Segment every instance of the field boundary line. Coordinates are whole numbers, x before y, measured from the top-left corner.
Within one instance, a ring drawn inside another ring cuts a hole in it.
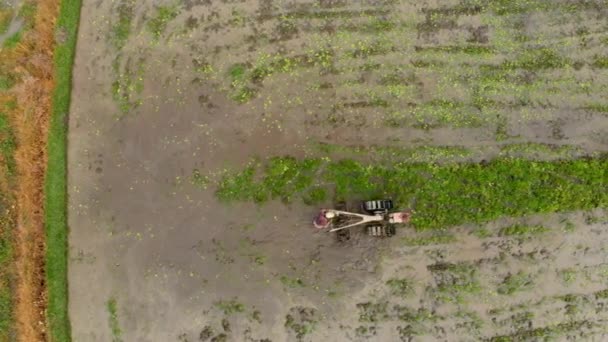
[[[68,249],[67,200],[67,142],[68,116],[72,83],[72,66],[74,60],[81,6],[81,0],[60,0],[60,8],[55,30],[66,38],[61,42],[57,42],[54,55],[54,71],[56,83],[52,99],[52,110],[49,128],[48,145],[48,162],[45,183],[45,227],[47,244],[46,263],[46,276],[48,296],[47,316],[49,327],[49,339],[54,342],[71,342],[68,308],[67,264]]]

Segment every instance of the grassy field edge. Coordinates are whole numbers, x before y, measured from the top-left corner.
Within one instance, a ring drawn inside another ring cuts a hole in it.
[[[71,341],[68,308],[67,258],[68,253],[67,196],[67,118],[69,110],[72,79],[72,67],[74,59],[81,5],[81,0],[61,0],[56,30],[65,34],[65,41],[56,45],[54,59],[54,63],[56,86],[53,96],[52,116],[49,129],[48,144],[48,163],[45,184],[45,225],[47,241],[46,270],[48,297],[47,317],[49,321],[50,337],[52,341]]]

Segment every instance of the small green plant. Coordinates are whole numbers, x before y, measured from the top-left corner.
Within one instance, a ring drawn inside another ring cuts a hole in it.
[[[413,294],[414,294],[414,290],[413,283],[411,280],[404,278],[392,278],[385,283],[390,290],[391,294],[397,296],[405,298]]]
[[[318,321],[317,314],[317,310],[313,308],[301,307],[295,307],[291,308],[289,314],[286,315],[285,323],[285,327],[295,334],[297,340],[300,341],[307,335],[314,331]]]
[[[256,90],[247,86],[244,86],[239,88],[231,95],[231,98],[235,101],[240,104],[245,103],[249,101],[256,96]]]
[[[301,278],[298,277],[294,278],[283,275],[280,278],[281,283],[286,287],[291,288],[301,288],[306,286],[304,282]]]
[[[495,138],[497,142],[503,141],[508,139],[510,137],[508,131],[508,120],[504,117],[499,117],[497,122],[496,125]]]
[[[485,228],[477,228],[479,229],[475,229],[473,232],[474,235],[481,239],[487,238],[492,236],[492,232]]]
[[[522,272],[512,275],[508,275],[498,287],[497,292],[502,295],[509,295],[518,292],[524,291],[532,287],[533,283],[532,276]]]
[[[14,155],[17,145],[16,139],[8,117],[4,112],[0,112],[0,156],[3,163],[2,163],[1,167],[4,168],[4,173],[9,179],[14,175],[16,166],[15,165]]]
[[[114,70],[117,74],[117,78],[112,85],[112,90],[113,98],[117,103],[122,113],[126,114],[140,106],[143,103],[140,96],[144,88],[144,81],[143,77],[145,72],[143,60],[138,61],[136,66],[134,66],[132,61],[126,64],[122,70],[119,64],[120,59],[117,59],[114,64]]]
[[[163,34],[169,22],[175,18],[179,13],[177,6],[158,6],[156,9],[156,15],[151,18],[148,22],[146,26],[148,30],[152,35],[154,40],[158,41]]]
[[[481,287],[477,275],[477,270],[474,265],[466,263],[449,263],[442,262],[427,266],[427,268],[433,275],[436,285],[434,296],[439,300],[446,302],[463,303],[467,295],[477,294],[481,292]]]
[[[576,228],[575,224],[568,220],[566,220],[562,223],[564,223],[564,228],[563,230],[568,233],[569,233],[573,232]]]
[[[560,272],[561,277],[564,282],[564,283],[569,284],[573,283],[576,279],[577,272],[573,269],[565,269]]]
[[[377,323],[386,319],[389,318],[388,309],[388,302],[380,302],[378,303],[366,302],[356,304],[357,309],[359,309],[359,322]]]
[[[523,50],[516,59],[512,61],[508,61],[503,64],[503,67],[507,69],[512,69],[519,68],[532,71],[535,70],[550,69],[561,68],[570,63],[568,59],[560,55],[555,51],[549,48],[544,47],[542,48]]]
[[[602,113],[607,113],[608,115],[608,104],[594,103],[593,104],[589,104],[584,107],[584,109],[591,111]]]
[[[608,68],[608,56],[604,56],[596,55],[595,57],[594,55],[592,66],[596,68]]]
[[[260,266],[265,264],[267,260],[267,257],[264,255],[256,255],[253,257],[253,261],[258,265],[260,265]]]
[[[241,313],[245,311],[245,305],[239,302],[238,302],[236,298],[234,298],[226,301],[222,300],[218,301],[213,304],[219,309],[226,315],[231,315],[235,313]]]
[[[230,67],[228,71],[229,76],[230,76],[233,83],[235,82],[239,82],[243,80],[244,80],[246,72],[246,66],[243,64],[239,63]]]
[[[122,0],[118,6],[118,20],[113,26],[111,30],[111,40],[117,49],[121,49],[125,44],[131,32],[132,22],[134,14],[133,4],[134,6],[133,0]]]
[[[112,342],[122,342],[121,334],[122,334],[120,327],[118,316],[117,302],[116,302],[115,298],[112,298],[107,301],[107,308],[109,315],[109,325],[111,330],[112,338]]]

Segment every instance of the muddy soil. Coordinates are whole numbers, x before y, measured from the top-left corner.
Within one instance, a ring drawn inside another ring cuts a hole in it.
[[[482,238],[474,234],[482,227],[453,228],[454,242],[413,247],[428,236],[403,227],[393,239],[371,239],[356,230],[348,242],[339,244],[334,236],[314,231],[309,222],[317,209],[298,203],[218,203],[212,183],[205,190],[189,181],[194,169],[211,176],[226,169],[241,168],[253,159],[286,154],[298,157],[320,153],[312,147],[321,142],[343,146],[458,146],[480,150],[519,143],[566,147],[586,155],[608,150],[608,119],[598,106],[608,85],[607,69],[594,69],[591,60],[605,48],[605,10],[584,7],[573,14],[522,10],[502,17],[454,2],[382,1],[321,1],[315,2],[251,1],[113,2],[84,0],[74,74],[69,140],[70,314],[74,341],[319,341],[407,341],[416,336],[429,340],[475,340],[551,326],[555,335],[603,336],[604,308],[606,213],[601,211],[503,220],[488,225]],[[579,64],[513,72],[521,78],[506,85],[488,75],[477,75],[482,65],[517,59],[517,44],[540,45],[565,41],[558,53]],[[500,236],[500,228],[522,221],[546,225],[550,230],[530,239]],[[429,47],[468,46],[471,42],[497,49],[499,53],[477,55],[437,52]],[[116,299],[119,330],[113,329],[107,302]],[[127,35],[117,33],[121,17],[130,29]],[[406,287],[391,279],[410,279]]]

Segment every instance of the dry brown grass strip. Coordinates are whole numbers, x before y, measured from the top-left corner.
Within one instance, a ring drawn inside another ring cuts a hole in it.
[[[19,81],[11,91],[18,105],[9,114],[17,144],[15,155],[16,169],[16,189],[15,198],[17,211],[14,249],[16,274],[14,314],[18,341],[44,341],[48,339],[45,313],[47,299],[45,287],[45,264],[44,199],[44,183],[47,159],[46,148],[49,120],[51,113],[51,97],[54,86],[53,73],[53,51],[55,43],[54,30],[58,7],[58,0],[38,0],[34,28],[25,34],[21,43],[12,51],[2,52],[3,65],[8,67],[11,63]]]

